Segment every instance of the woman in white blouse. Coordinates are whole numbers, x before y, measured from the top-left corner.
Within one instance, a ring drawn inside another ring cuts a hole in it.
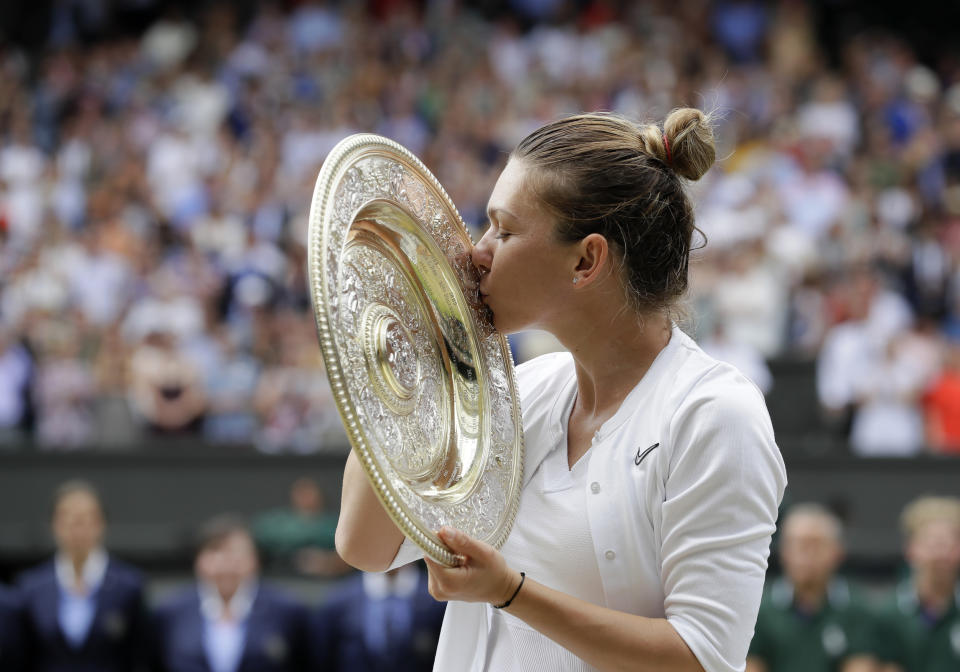
[[[435,663],[435,670],[503,671],[662,670],[742,671],[760,600],[770,543],[786,477],[761,393],[734,368],[709,358],[671,320],[675,304],[685,291],[694,217],[682,180],[698,180],[712,164],[716,155],[708,117],[698,110],[674,110],[661,125],[637,125],[614,115],[588,114],[566,118],[538,129],[520,143],[498,180],[487,206],[491,225],[472,253],[481,277],[480,290],[499,330],[542,329],[553,333],[569,352],[540,357],[517,368],[526,446],[523,487],[516,524],[500,552],[451,528],[439,534],[463,562],[449,569],[428,561],[431,594],[449,603]],[[352,452],[345,469],[337,548],[347,562],[366,571],[380,571],[420,557],[383,511]]]

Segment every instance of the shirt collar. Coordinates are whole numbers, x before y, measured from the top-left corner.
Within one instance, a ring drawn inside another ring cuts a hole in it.
[[[371,599],[384,599],[392,595],[403,598],[409,598],[415,593],[419,582],[419,572],[415,567],[407,565],[399,569],[392,577],[385,573],[364,573],[362,577],[364,590]]]
[[[88,554],[81,571],[81,582],[78,586],[72,560],[66,553],[58,552],[55,557],[55,573],[58,584],[65,590],[71,593],[88,595],[93,593],[100,587],[106,572],[108,561],[108,556],[103,548],[97,547]]]
[[[679,348],[682,341],[690,340],[676,324],[672,324],[670,341],[658,354],[640,380],[623,400],[616,413],[604,423],[596,433],[595,438],[599,441],[620,426],[636,412],[636,405],[628,402],[634,398],[642,398],[654,384]],[[557,395],[550,413],[548,426],[554,428],[555,440],[562,436],[562,428],[566,426],[565,412],[569,415],[572,400],[576,392],[577,379],[575,366],[571,366],[570,377],[564,384]]]
[[[551,428],[553,441],[559,440],[563,434],[568,422],[570,411],[577,392],[577,379],[574,365],[570,367],[570,375],[556,395],[553,405],[550,411],[549,421],[547,426]]]
[[[850,587],[846,580],[839,578],[835,578],[828,584],[827,593],[827,600],[830,605],[834,607],[843,607],[848,606],[851,600]]]
[[[224,602],[219,592],[211,582],[200,580],[198,584],[198,590],[200,601],[200,610],[205,619],[211,621],[218,621],[223,620],[225,611],[228,611],[232,621],[239,622],[247,619],[251,611],[258,589],[258,584],[256,580],[250,580],[242,583],[228,602]]]
[[[907,579],[898,585],[896,591],[896,603],[901,612],[908,614],[916,613],[921,607],[915,585],[912,579]],[[960,581],[955,587],[954,593],[953,608],[960,609]],[[948,607],[945,613],[950,612],[950,605]]]
[[[833,577],[828,584],[825,599],[822,606],[829,606],[833,608],[844,608],[849,604],[851,598],[849,585],[846,580],[840,577]],[[789,579],[783,577],[775,581],[771,589],[771,598],[775,605],[781,608],[786,608],[794,605],[794,587]]]
[[[674,322],[671,327],[671,338],[665,347],[659,352],[650,366],[639,381],[624,399],[616,413],[602,425],[596,435],[598,441],[602,440],[610,433],[614,431],[628,419],[635,414],[637,405],[632,403],[632,399],[643,398],[658,380],[678,350],[682,342],[690,340]]]

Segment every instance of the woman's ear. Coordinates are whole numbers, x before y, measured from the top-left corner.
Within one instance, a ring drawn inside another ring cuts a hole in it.
[[[591,233],[578,243],[579,258],[574,272],[575,284],[579,287],[584,287],[603,277],[607,270],[609,251],[609,244],[605,237],[597,233]]]

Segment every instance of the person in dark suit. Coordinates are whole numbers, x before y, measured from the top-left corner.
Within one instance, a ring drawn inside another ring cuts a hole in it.
[[[21,672],[25,670],[26,662],[24,658],[23,631],[23,612],[22,603],[17,592],[0,585],[0,670],[7,672]]]
[[[252,536],[242,520],[231,516],[222,516],[209,521],[201,530],[195,564],[196,584],[159,607],[154,615],[155,655],[162,672],[296,672],[307,669],[306,608],[259,581],[259,564]]]
[[[25,642],[33,670],[40,672],[129,672],[140,668],[144,617],[143,582],[139,571],[113,558],[104,550],[105,519],[101,500],[94,486],[82,481],[71,481],[61,486],[54,495],[52,524],[57,550],[53,559],[22,574],[17,580],[25,611]]]
[[[315,669],[333,672],[428,672],[432,670],[445,604],[434,600],[427,592],[427,575],[413,564],[385,573],[362,573],[349,577],[333,588],[321,607],[315,611],[311,623],[310,638]]]

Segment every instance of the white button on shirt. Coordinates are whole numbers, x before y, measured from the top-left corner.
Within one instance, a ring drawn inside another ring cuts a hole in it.
[[[601,428],[598,441],[584,457],[587,469],[583,500],[606,608],[669,621],[703,666],[712,672],[742,672],[759,607],[770,542],[787,478],[761,392],[732,366],[712,359],[675,326],[670,341],[612,417]],[[524,492],[562,433],[568,391],[577,379],[571,355],[554,352],[517,367],[525,439]],[[486,665],[489,635],[489,605],[451,601],[447,607],[434,670],[494,671]],[[393,564],[397,567],[423,555],[410,541],[404,541]],[[567,672],[583,668],[560,665],[528,669]],[[519,520],[506,544],[523,530]],[[653,447],[638,464],[635,457],[648,447]],[[556,517],[540,523],[539,528],[555,525]],[[586,483],[603,484],[596,494]],[[570,594],[572,586],[553,586]],[[539,581],[541,577],[527,571],[528,578]]]

